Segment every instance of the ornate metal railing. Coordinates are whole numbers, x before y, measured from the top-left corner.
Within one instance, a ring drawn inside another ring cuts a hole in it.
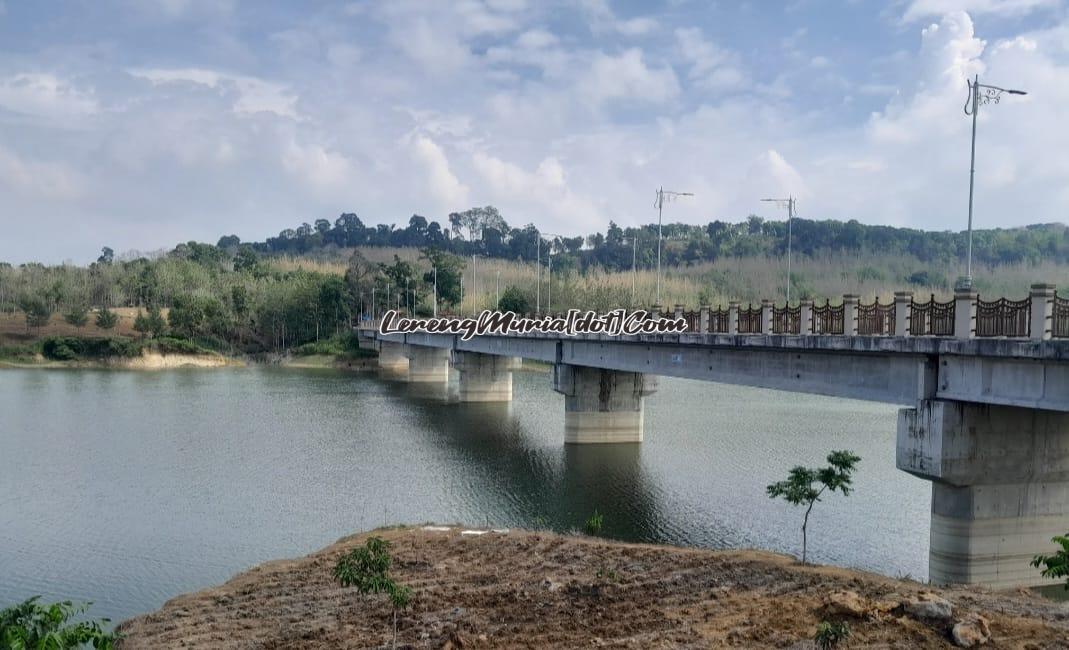
[[[738,332],[745,334],[755,334],[761,332],[761,313],[762,311],[760,307],[753,307],[751,303],[746,309],[740,308],[738,311]]]
[[[801,306],[792,308],[785,304],[783,308],[772,306],[772,333],[777,334],[799,334],[801,330]]]
[[[911,302],[910,319],[910,334],[914,336],[954,336],[955,303],[953,299],[946,302],[935,301],[935,297],[932,293],[929,301],[924,303]]]
[[[700,332],[700,312],[696,311],[684,311],[683,316],[687,323],[688,331],[691,332]]]
[[[1051,336],[1055,338],[1069,338],[1069,298],[1062,298],[1055,292],[1053,300]]]
[[[878,298],[870,305],[858,304],[858,334],[866,336],[891,336],[895,334],[895,306],[893,302],[886,305],[881,305]]]
[[[730,329],[729,309],[720,307],[715,310],[710,310],[709,315],[709,332],[714,333],[728,333]]]
[[[836,335],[842,335],[844,332],[844,315],[845,311],[843,305],[831,306],[830,301],[826,300],[825,305],[821,306],[816,305],[812,308],[813,318],[813,326],[812,330],[813,334]]]
[[[1030,333],[1030,322],[1031,302],[1030,298],[1014,301],[1003,298],[988,302],[983,301],[977,296],[976,309],[975,336],[980,337],[1028,337]]]

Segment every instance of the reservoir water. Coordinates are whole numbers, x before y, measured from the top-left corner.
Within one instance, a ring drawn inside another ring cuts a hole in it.
[[[812,560],[924,580],[927,568],[930,485],[894,468],[897,406],[664,378],[657,393],[646,399],[645,442],[636,445],[564,446],[563,397],[553,392],[547,372],[516,372],[512,404],[459,404],[445,391],[395,382],[369,374],[255,367],[250,368],[146,372],[90,370],[0,370],[0,608],[39,593],[49,600],[93,601],[92,614],[119,620],[154,609],[173,596],[212,585],[265,560],[303,555],[351,533],[387,524],[432,522],[572,530],[596,510],[604,515],[604,534],[617,539],[719,548],[752,547],[800,553],[802,509],[768,499],[764,486],[785,476],[791,465],[820,465],[831,449],[850,449],[862,457],[851,496],[831,495],[815,506],[809,526]]]

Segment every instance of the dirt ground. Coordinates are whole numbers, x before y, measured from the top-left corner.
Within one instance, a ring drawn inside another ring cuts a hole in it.
[[[122,336],[135,337],[139,334],[133,330],[133,324],[138,312],[137,308],[116,308],[112,310],[120,317],[117,325],[111,330],[99,329],[95,324],[96,311],[89,312],[89,321],[84,327],[78,328],[65,322],[61,313],[56,313],[52,315],[48,324],[43,327],[27,330],[24,313],[17,311],[13,313],[0,312],[0,345],[15,345],[29,343],[39,338],[56,335],[83,336]],[[167,310],[161,311],[166,318]]]
[[[755,551],[714,551],[617,543],[594,538],[515,530],[467,536],[455,528],[444,531],[405,527],[355,535],[301,559],[270,562],[238,575],[221,586],[170,600],[161,610],[122,623],[123,648],[356,648],[389,646],[392,634],[391,608],[383,595],[364,596],[335,584],[331,571],[339,556],[374,533],[392,542],[393,579],[413,589],[413,604],[399,619],[398,647],[460,648],[505,647],[679,647],[814,648],[812,638],[820,620],[847,620],[853,635],[842,648],[952,648],[950,629],[955,622],[975,612],[989,619],[991,638],[985,648],[1069,648],[1069,610],[1066,605],[1047,601],[1026,591],[996,592],[973,588],[930,589],[954,605],[951,620],[926,621],[906,614],[899,603],[929,590],[928,586],[840,568],[803,566],[787,556]],[[831,613],[826,604],[830,593],[852,591],[867,605],[864,614]]]

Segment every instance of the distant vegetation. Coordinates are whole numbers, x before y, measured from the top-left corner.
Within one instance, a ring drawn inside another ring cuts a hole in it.
[[[656,225],[624,229],[610,222],[607,232],[572,238],[544,236],[540,249],[536,227],[513,228],[492,206],[451,214],[445,226],[415,214],[404,229],[383,225],[368,227],[354,213],[289,229],[263,242],[244,243],[230,234],[214,244],[188,242],[152,256],[118,257],[109,247],[88,267],[31,263],[14,266],[0,262],[0,345],[43,339],[59,321],[78,332],[92,330],[95,336],[135,336],[145,341],[169,337],[207,348],[253,352],[346,348],[344,337],[356,318],[391,307],[419,315],[433,314],[436,291],[439,312],[465,313],[495,307],[517,311],[650,306],[656,301]],[[838,222],[794,220],[792,298],[838,301],[846,291],[889,302],[893,290],[910,288],[919,294],[947,294],[960,271],[965,242],[964,235]],[[731,299],[755,302],[765,297],[782,299],[786,286],[786,223],[752,217],[741,223],[712,222],[704,226],[664,225],[662,305],[722,304]],[[1034,281],[1069,284],[1069,230],[1061,224],[975,232],[976,285],[982,295],[1020,298]],[[131,333],[115,314],[117,308],[138,310]]]

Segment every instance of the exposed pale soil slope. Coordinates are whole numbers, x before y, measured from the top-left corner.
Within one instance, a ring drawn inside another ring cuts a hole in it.
[[[925,585],[840,568],[799,566],[793,559],[772,553],[749,551],[713,551],[617,543],[591,538],[512,530],[505,534],[461,535],[458,529],[442,532],[408,528],[384,530],[348,537],[305,558],[270,562],[238,575],[221,586],[170,600],[160,611],[123,622],[124,648],[355,648],[389,645],[392,615],[384,596],[363,596],[337,585],[330,574],[338,556],[375,533],[391,541],[396,581],[414,588],[414,605],[400,618],[399,646],[437,647],[809,647],[817,622],[830,616],[823,605],[830,592],[849,589],[867,603],[883,602],[887,611],[848,619],[853,633],[848,647],[948,648],[951,624],[971,612],[981,613],[990,620],[991,641],[984,647],[1013,648],[1069,648],[1069,609],[1024,592],[999,593],[963,588],[934,590],[955,606],[952,622],[925,622],[903,614],[894,604],[927,590]]]

